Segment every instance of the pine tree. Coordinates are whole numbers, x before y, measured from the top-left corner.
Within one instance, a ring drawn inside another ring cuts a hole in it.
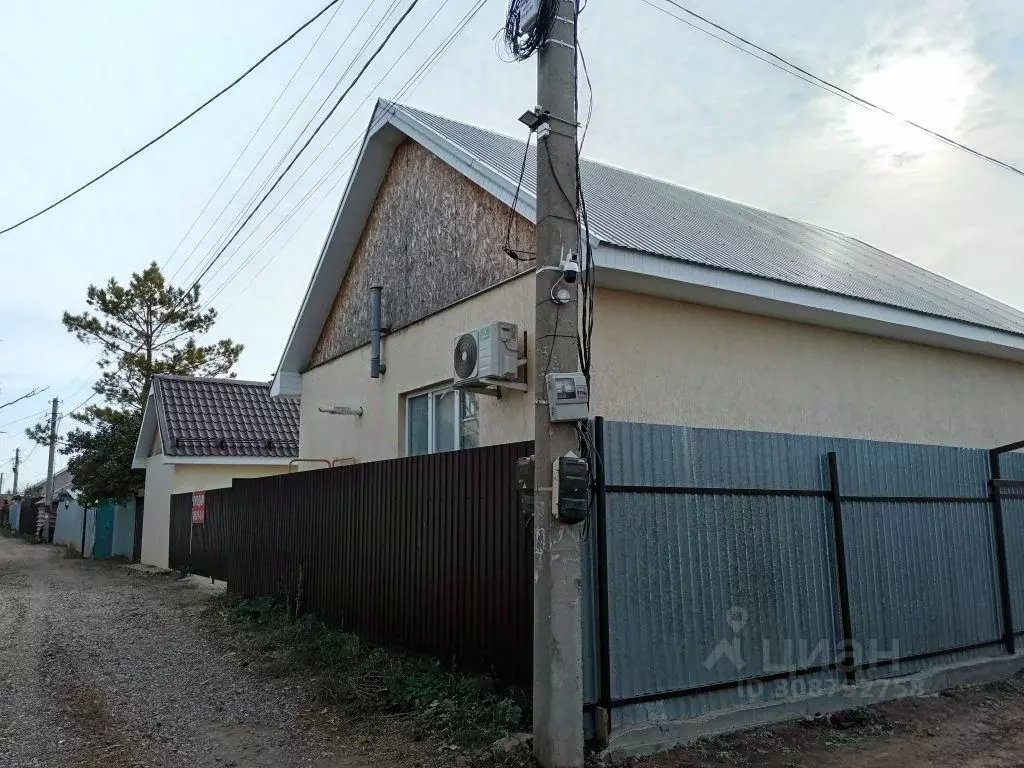
[[[217,310],[201,307],[199,285],[186,289],[169,286],[155,261],[142,273],[134,273],[126,286],[111,278],[103,288],[90,285],[87,292],[87,311],[77,315],[65,312],[61,322],[82,343],[101,346],[100,377],[93,387],[94,395],[103,401],[78,410],[70,416],[82,425],[67,434],[60,452],[70,457],[68,463],[83,504],[93,504],[111,498],[126,500],[142,488],[143,473],[130,467],[152,376],[163,373],[196,376],[235,376],[231,373],[244,347],[227,339],[203,346],[198,341],[215,325]],[[45,442],[49,431],[44,423],[25,430],[36,441]]]

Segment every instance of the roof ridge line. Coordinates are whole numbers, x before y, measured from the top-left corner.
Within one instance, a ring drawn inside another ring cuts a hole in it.
[[[154,379],[158,378],[163,379],[172,380],[193,381],[207,383],[222,383],[253,386],[263,386],[269,388],[271,382],[267,381],[246,380],[237,378],[221,377],[204,377],[175,374],[160,373],[152,375]]]
[[[457,121],[397,102],[393,102],[382,99],[378,99],[398,109],[393,109],[389,122],[400,111],[408,118],[449,146],[455,146],[475,163],[481,165],[500,178],[521,189],[520,197],[528,193],[524,185],[481,157],[424,122],[414,112],[421,112],[441,120],[459,124],[480,131],[523,145],[529,150],[530,144],[516,137],[486,128]],[[599,231],[595,231],[594,226],[589,226],[589,232],[592,238],[598,241],[606,240]],[[581,165],[585,163],[594,163],[598,165],[606,165],[598,161],[591,160],[580,156]],[[536,188],[531,196],[536,208]]]

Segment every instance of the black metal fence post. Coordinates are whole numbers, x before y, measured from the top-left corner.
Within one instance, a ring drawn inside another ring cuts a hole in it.
[[[829,452],[827,457],[830,489],[829,497],[831,501],[837,572],[838,596],[840,608],[841,629],[843,640],[843,655],[841,665],[847,683],[852,684],[856,681],[856,673],[851,613],[849,596],[842,509],[836,452]]]
[[[998,481],[1001,479],[1000,454],[998,449],[989,452],[991,478],[990,491],[992,503],[997,569],[999,584],[1001,612],[1003,621],[1003,638],[1007,653],[1011,655],[1015,654],[1015,641],[1010,590],[1001,493]]]
[[[596,472],[596,519],[597,571],[597,608],[599,668],[599,706],[604,712],[603,716],[608,718],[605,730],[610,732],[612,705],[609,599],[606,507],[606,477],[604,463],[605,457],[604,418],[599,416],[594,419],[595,432]]]

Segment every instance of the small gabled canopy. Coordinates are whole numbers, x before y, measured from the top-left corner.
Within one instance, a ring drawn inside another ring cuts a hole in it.
[[[580,161],[599,285],[992,356],[1024,361],[1024,312],[850,237],[816,226],[587,159]],[[406,139],[414,140],[482,188],[535,223],[536,196],[535,151],[519,140],[381,99],[376,108],[270,388],[274,396],[299,394],[301,373],[306,368],[396,149]],[[515,192],[525,149],[527,153],[526,171],[518,198]]]
[[[159,439],[165,463],[254,463],[287,464],[298,455],[299,425],[299,405],[297,400],[277,400],[270,397],[268,383],[225,379],[159,375],[153,377],[133,460],[133,468],[145,468],[155,439]]]

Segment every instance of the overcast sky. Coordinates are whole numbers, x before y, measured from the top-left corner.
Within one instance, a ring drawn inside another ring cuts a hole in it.
[[[1024,265],[1020,257],[1024,228],[1024,180],[805,84],[680,23],[637,0],[590,0],[582,22],[582,41],[594,86],[594,115],[585,151],[591,157],[842,231],[1018,306],[1024,305]],[[22,486],[45,473],[45,448],[33,449],[21,431],[54,395],[69,410],[90,395],[97,351],[77,343],[58,322],[63,310],[81,311],[88,284],[123,279],[155,259],[182,283],[197,269],[330,91],[386,12],[397,18],[406,0],[344,0],[337,12],[310,28],[233,91],[169,138],[60,208],[0,238],[0,402],[39,384],[51,387],[45,395],[0,412],[0,466],[10,487],[9,459],[17,446],[30,455],[22,470]],[[0,4],[0,228],[49,203],[159,132],[226,84],[324,4],[324,0],[98,0]],[[1018,0],[869,0],[824,4],[810,0],[687,0],[692,8],[870,100],[1011,163],[1024,166],[1024,4]],[[394,97],[476,1],[423,0],[274,196],[266,220],[236,241],[203,287],[222,315],[210,339],[230,337],[247,347],[236,372],[243,378],[268,379],[276,365],[352,162],[344,154],[365,128],[375,96]],[[493,34],[503,24],[505,0],[489,0],[451,48],[403,100],[417,107],[518,136],[517,115],[535,103],[535,63],[509,64],[497,58]],[[197,217],[234,164],[234,169],[201,218]]]

